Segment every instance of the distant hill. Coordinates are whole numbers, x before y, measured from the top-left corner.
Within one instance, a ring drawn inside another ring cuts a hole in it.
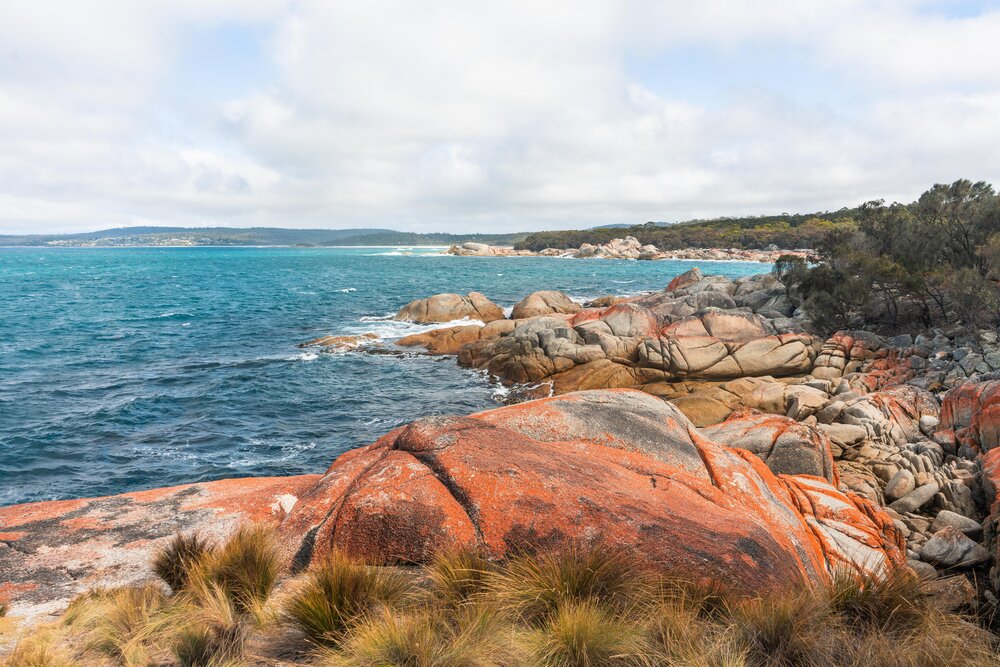
[[[528,233],[506,234],[457,234],[437,233],[423,234],[375,228],[326,229],[244,228],[216,227],[210,228],[158,227],[138,226],[71,234],[0,235],[0,246],[108,247],[131,246],[337,246],[364,245],[447,245],[472,241],[477,241],[500,245],[510,245],[525,238]]]

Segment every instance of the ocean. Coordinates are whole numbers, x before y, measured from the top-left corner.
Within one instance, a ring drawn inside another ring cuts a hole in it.
[[[738,276],[768,271],[767,264],[733,262],[579,260],[546,258],[460,258],[425,248],[0,248],[0,504],[102,495],[228,477],[322,473],[341,452],[370,442],[397,425],[425,415],[467,413],[499,405],[505,390],[481,372],[458,368],[453,358],[431,357],[410,350],[399,354],[321,354],[295,345],[321,335],[375,333],[389,345],[397,337],[433,327],[392,321],[390,316],[408,301],[440,292],[481,291],[505,308],[536,289],[556,289],[582,300],[606,294],[631,295],[664,288],[673,276],[699,264],[704,272]]]

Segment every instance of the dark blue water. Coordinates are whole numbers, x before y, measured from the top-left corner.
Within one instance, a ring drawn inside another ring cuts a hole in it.
[[[297,349],[295,344],[324,334],[377,332],[388,341],[419,328],[380,320],[410,300],[439,292],[481,291],[506,307],[536,289],[560,289],[577,298],[662,289],[671,277],[697,263],[677,261],[640,262],[538,258],[462,258],[428,254],[426,250],[407,255],[383,249],[199,248],[141,249],[0,249],[0,504],[97,495],[235,476],[292,474],[323,471],[340,452],[369,442],[394,426],[423,415],[468,412],[496,405],[496,386],[480,373],[457,368],[453,359],[360,354],[320,355]],[[700,263],[704,271],[737,275],[762,272],[766,265],[738,263]]]

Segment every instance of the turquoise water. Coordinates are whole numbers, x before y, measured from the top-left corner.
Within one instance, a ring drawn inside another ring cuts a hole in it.
[[[0,504],[98,495],[235,476],[293,474],[323,471],[340,452],[370,442],[390,428],[423,415],[468,412],[497,405],[498,388],[481,373],[458,368],[453,359],[416,355],[316,354],[295,344],[325,334],[376,332],[388,341],[424,327],[385,320],[407,301],[439,292],[481,291],[505,307],[536,289],[557,289],[579,298],[662,289],[673,276],[699,263],[676,261],[641,262],[539,258],[458,258],[415,249],[412,255],[389,249],[195,248],[82,249],[0,249]],[[766,264],[700,263],[704,271],[735,276],[765,271]]]

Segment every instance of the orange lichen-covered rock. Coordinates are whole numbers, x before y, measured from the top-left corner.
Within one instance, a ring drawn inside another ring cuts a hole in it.
[[[702,279],[703,275],[699,268],[696,267],[676,276],[671,280],[666,289],[669,293],[676,290],[685,288],[696,283]]]
[[[63,609],[71,598],[93,587],[122,585],[151,578],[150,560],[155,550],[178,532],[197,532],[205,537],[222,539],[242,522],[278,522],[319,478],[316,474],[293,477],[232,479],[150,490],[99,498],[43,502],[0,507],[0,593],[9,596],[11,618],[29,620]]]
[[[512,331],[516,325],[514,321],[504,319],[491,321],[484,326],[474,325],[463,325],[436,329],[403,337],[396,341],[397,345],[405,347],[421,347],[431,354],[456,354],[465,345],[483,339],[493,338]]]
[[[940,428],[942,432],[950,433],[957,445],[968,447],[971,453],[988,451],[1000,446],[1000,379],[983,382],[967,381],[951,389],[944,398],[941,409]]]
[[[485,323],[505,318],[501,308],[479,292],[471,292],[466,296],[451,293],[437,294],[425,299],[414,300],[402,308],[393,319],[416,322],[447,322],[467,318],[481,321]]]
[[[859,498],[841,493],[819,477],[776,476],[754,455],[720,446],[703,437],[675,407],[635,390],[578,393],[494,410],[471,417],[425,418],[393,431],[371,445],[339,457],[316,486],[303,497],[281,527],[291,542],[298,541],[295,563],[300,567],[333,549],[390,562],[422,562],[439,548],[475,544],[496,558],[521,550],[584,542],[600,542],[629,547],[650,562],[696,579],[720,579],[748,593],[825,582],[834,567],[846,564],[865,570],[903,561],[902,540],[892,523]]]
[[[813,377],[824,379],[838,379],[846,374],[860,370],[864,362],[872,358],[877,350],[881,347],[881,341],[878,336],[869,332],[859,331],[840,331],[831,336],[823,345],[815,360],[812,372]]]
[[[724,422],[702,429],[703,435],[720,444],[749,451],[761,458],[775,474],[806,474],[824,478],[835,486],[839,484],[837,470],[832,457],[829,438],[816,428],[783,416],[764,414],[750,409],[743,409],[734,413]]]

